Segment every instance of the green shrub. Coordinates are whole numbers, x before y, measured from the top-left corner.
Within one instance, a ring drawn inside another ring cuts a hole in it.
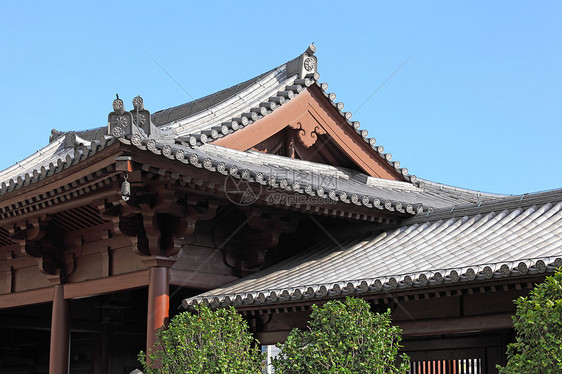
[[[152,365],[147,365],[145,352],[140,352],[139,359],[144,369],[144,374],[190,374],[209,373],[242,374],[261,373],[260,368],[262,356],[259,352],[259,345],[248,331],[247,323],[232,307],[228,309],[220,309],[213,311],[204,306],[199,306],[194,313],[185,312],[174,317],[167,328],[158,333],[155,345],[150,351],[149,356]]]
[[[547,277],[545,281],[534,288],[527,297],[521,297],[515,301],[517,308],[516,314],[513,318],[514,325],[516,332],[516,342],[508,345],[507,353],[508,361],[505,367],[498,366],[499,372],[505,374],[518,373],[562,373],[562,270],[558,269],[554,276]]]
[[[339,301],[331,301],[320,307],[313,305],[308,331],[293,329],[285,343],[277,346],[283,350],[272,362],[277,374],[334,373],[407,373],[409,366],[409,358],[404,356],[401,364],[396,364],[396,357],[400,348],[401,330],[396,326],[391,326],[390,310],[383,314],[375,314],[371,312],[368,304],[362,300],[348,297],[343,303]]]

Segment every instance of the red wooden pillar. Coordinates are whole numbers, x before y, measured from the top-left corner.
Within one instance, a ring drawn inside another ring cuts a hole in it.
[[[52,310],[51,336],[50,345],[49,374],[68,374],[69,370],[69,349],[70,331],[69,326],[70,322],[69,307],[69,301],[64,299],[64,292],[63,285],[59,284],[54,286],[54,290]]]
[[[149,269],[148,311],[147,316],[147,352],[151,349],[155,342],[157,333],[159,329],[167,325],[169,317],[169,269],[165,266],[154,266]]]

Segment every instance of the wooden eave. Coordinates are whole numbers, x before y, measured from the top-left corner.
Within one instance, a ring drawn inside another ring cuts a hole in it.
[[[387,290],[383,292],[372,294],[366,293],[362,295],[355,295],[374,304],[388,304],[392,302],[398,303],[415,300],[439,298],[472,294],[477,294],[492,293],[514,289],[532,289],[535,284],[542,282],[549,273],[540,273],[538,274],[528,274],[524,276],[475,281],[466,283],[446,284],[401,290]],[[334,299],[345,299],[348,295],[343,293],[337,296],[330,295],[323,299],[304,299],[276,304],[248,305],[237,305],[234,307],[245,315],[260,315],[268,313],[281,313],[291,311],[299,311],[310,310],[312,304],[322,304]]]
[[[126,154],[131,156],[135,165],[145,171],[175,181],[181,187],[189,189],[199,194],[221,199],[227,203],[228,199],[224,190],[225,178],[223,174],[211,172],[202,167],[198,168],[192,165],[187,165],[178,161],[155,155],[151,152],[143,151],[133,146],[122,145],[126,150]],[[360,205],[337,202],[322,204],[272,204],[267,200],[268,195],[259,193],[264,187],[258,183],[249,184],[260,197],[255,204],[316,214],[336,217],[353,220],[366,221],[395,225],[411,214],[381,210]],[[304,196],[296,192],[291,192],[280,189],[286,196]]]
[[[305,142],[313,142],[318,133],[325,132],[341,150],[345,156],[351,160],[368,175],[379,178],[397,181],[408,181],[405,177],[388,164],[355,130],[332,104],[328,100],[317,85],[311,85],[290,101],[263,118],[253,124],[217,140],[213,144],[241,151],[245,151],[268,139],[287,127],[291,127],[299,130],[303,137]]]
[[[2,226],[8,225],[13,222],[24,220],[33,216],[43,214],[51,214],[64,209],[70,209],[88,204],[97,199],[104,198],[114,195],[118,197],[118,190],[110,186],[115,175],[120,174],[115,169],[115,158],[123,153],[118,143],[112,145],[64,170],[11,192],[0,197],[0,217]]]

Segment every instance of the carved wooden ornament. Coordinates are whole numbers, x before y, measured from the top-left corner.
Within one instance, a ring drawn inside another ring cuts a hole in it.
[[[306,113],[306,114],[296,121],[289,124],[291,128],[298,130],[298,138],[303,145],[308,148],[315,144],[318,138],[318,135],[325,135],[326,131],[314,118],[310,113]]]

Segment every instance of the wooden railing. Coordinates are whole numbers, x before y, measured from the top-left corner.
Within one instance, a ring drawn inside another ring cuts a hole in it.
[[[409,374],[483,374],[482,367],[482,359],[476,358],[471,359],[449,360],[423,361],[413,361],[411,362]]]

